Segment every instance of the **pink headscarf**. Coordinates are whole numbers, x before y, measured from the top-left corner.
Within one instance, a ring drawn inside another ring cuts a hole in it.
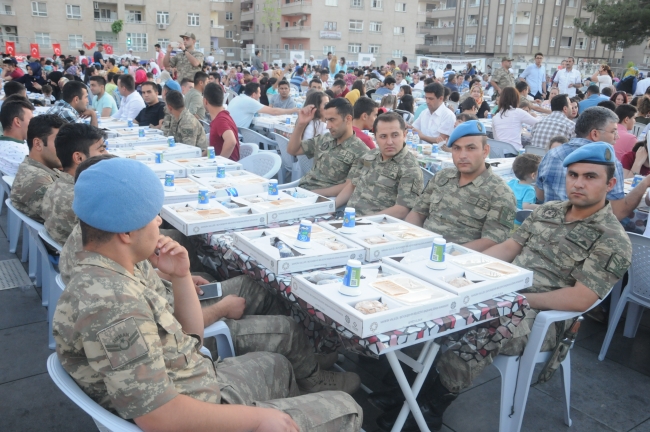
[[[135,74],[135,84],[138,85],[139,85],[143,83],[147,80],[147,76],[146,71],[139,69],[141,70],[137,70]]]

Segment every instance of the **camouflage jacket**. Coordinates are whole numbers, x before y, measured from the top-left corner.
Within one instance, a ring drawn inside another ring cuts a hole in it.
[[[491,167],[486,164],[487,169],[473,181],[461,187],[459,185],[460,174],[456,168],[447,168],[437,173],[429,182],[419,199],[413,210],[425,216],[424,228],[442,235],[447,241],[461,244],[483,238],[487,238],[497,243],[501,243],[507,239],[513,227],[516,213],[516,200],[512,191],[501,177],[493,173]]]
[[[44,222],[42,207],[43,198],[47,190],[62,173],[57,170],[53,170],[34,160],[27,156],[20,165],[11,189],[11,202],[14,207],[32,219],[40,223]]]
[[[74,177],[67,173],[61,171],[61,176],[55,180],[54,184],[48,188],[43,198],[42,209],[42,214],[45,221],[44,225],[49,235],[60,245],[64,244],[78,221],[77,217],[72,209],[72,205],[74,197]]]
[[[203,150],[207,150],[208,143],[206,134],[201,124],[186,108],[182,112],[178,119],[172,116],[169,133],[169,136],[173,136],[176,142],[194,146],[201,148]]]
[[[506,87],[515,87],[515,82],[514,78],[510,72],[502,67],[499,67],[493,74],[490,80],[496,82],[500,89],[502,90]]]
[[[185,103],[186,109],[190,114],[194,115],[199,119],[203,120],[206,116],[206,112],[205,108],[203,104],[203,95],[197,90],[193,88],[185,96]]]
[[[177,72],[177,82],[181,82],[183,78],[187,78],[193,81],[196,73],[197,72],[201,71],[201,66],[204,60],[204,55],[199,51],[194,50],[190,53],[195,59],[199,61],[199,65],[195,67],[191,65],[184,52],[177,52],[175,56],[170,59],[170,64],[171,68],[176,68]]]
[[[370,151],[357,160],[350,172],[350,177],[355,189],[348,203],[349,207],[355,208],[356,213],[362,216],[379,213],[384,210],[395,205],[400,205],[411,209],[416,203],[423,186],[423,178],[422,171],[414,157],[405,146],[400,152],[388,161],[383,161],[379,148]]]

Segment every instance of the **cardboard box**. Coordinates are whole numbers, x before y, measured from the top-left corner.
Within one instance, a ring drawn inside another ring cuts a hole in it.
[[[217,191],[217,197],[240,196],[245,196],[263,193],[268,191],[268,179],[244,170],[226,171],[226,177],[222,178],[216,178],[216,169],[214,174],[197,174],[188,176],[200,183],[211,187]]]
[[[311,192],[301,188],[292,188],[278,191],[278,196],[269,196],[268,193],[264,193],[240,197],[233,197],[232,201],[251,207],[262,213],[266,214],[267,218],[266,225],[288,220],[312,217],[318,215],[335,212],[335,205],[334,201],[330,199]],[[303,198],[294,197],[293,194],[297,194]]]
[[[290,273],[327,267],[345,265],[349,259],[364,260],[365,250],[354,243],[332,232],[325,230],[317,225],[312,226],[311,248],[305,249],[296,247],[297,239],[298,225],[288,227],[247,231],[234,233],[234,245],[257,260],[262,265],[277,274]],[[294,253],[294,257],[281,258],[278,249],[272,245],[272,241],[276,238],[284,242]],[[338,247],[343,248],[337,250],[332,247]]]
[[[177,159],[172,162],[185,168],[188,175],[197,174],[210,174],[216,176],[217,167],[220,163],[224,165],[226,171],[238,170],[242,170],[242,164],[220,156],[210,159],[207,157],[183,159]]]
[[[448,267],[443,270],[432,270],[426,264],[429,260],[431,248],[423,248],[406,253],[382,258],[382,262],[386,263],[408,273],[455,294],[459,295],[460,307],[478,303],[496,297],[521,290],[531,286],[533,282],[533,272],[451,243],[447,243],[445,258]],[[461,287],[452,286],[449,282],[457,278],[465,278],[473,283]],[[504,269],[509,273],[495,272],[488,267],[495,266]]]
[[[108,150],[109,153],[117,156],[122,158],[126,158],[138,160],[143,161],[155,161],[155,155],[152,153],[144,150],[133,148],[131,149],[125,148],[123,149],[112,149]]]
[[[153,143],[146,141],[137,145],[137,148],[153,153],[159,152],[163,152],[163,160],[169,161],[177,159],[201,157],[202,150],[198,147],[178,143],[173,147],[169,147],[166,142],[162,143]]]
[[[292,293],[313,306],[355,334],[363,338],[406,327],[452,314],[457,306],[458,296],[383,263],[376,263],[361,266],[360,295],[355,297],[344,295],[339,292],[340,282],[329,283],[322,285],[315,284],[308,279],[310,275],[323,272],[311,272],[307,274],[293,274],[291,283]],[[405,281],[418,289],[405,295],[416,293],[420,301],[402,301],[399,295],[389,295],[373,286],[378,283],[392,285],[391,282],[405,285]],[[388,307],[388,309],[370,314],[366,314],[354,308],[360,301],[379,301]],[[345,266],[324,272],[339,275],[345,275]]]
[[[141,129],[145,131],[145,137],[152,136],[163,136],[162,131],[158,129],[149,128],[148,126],[138,126],[130,127],[126,127],[118,128],[110,128],[109,131],[118,133],[118,137],[126,137],[139,136],[139,132]]]
[[[210,201],[210,210],[199,210],[195,208],[199,201],[195,200],[190,202],[164,205],[161,212],[161,217],[185,235],[195,235],[262,225],[265,223],[266,216],[248,207],[243,206],[237,209],[228,209],[217,201]]]
[[[138,146],[147,145],[167,145],[167,137],[160,135],[152,135],[150,136],[140,137],[136,136],[124,137],[109,137],[106,141],[107,148],[111,150],[118,149],[132,149]]]
[[[355,232],[351,234],[341,232],[342,220],[320,222],[320,225],[329,230],[333,231],[358,244],[366,249],[366,262],[379,261],[384,256],[408,252],[412,250],[431,246],[434,238],[442,236],[440,235],[387,215],[377,215],[360,218],[356,220]]]
[[[207,189],[209,194],[214,195],[215,191],[213,188],[199,183],[190,178],[175,178],[175,191],[165,191],[165,195],[164,204],[169,204],[187,202],[189,201],[198,203],[198,193],[199,189]],[[162,185],[164,186],[164,178],[160,180]]]
[[[151,161],[152,160],[141,160],[139,161],[145,164],[154,171],[159,178],[164,179],[167,171],[173,171],[176,179],[184,178],[187,177],[185,168],[181,166],[174,164],[170,161],[164,161],[161,163],[156,163],[155,160]]]

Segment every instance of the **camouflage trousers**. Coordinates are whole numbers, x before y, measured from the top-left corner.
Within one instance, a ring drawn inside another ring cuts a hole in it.
[[[235,350],[238,356],[248,353],[257,352],[268,352],[281,354],[289,360],[292,366],[296,379],[307,378],[317,370],[317,363],[313,348],[301,327],[290,317],[286,316],[286,309],[279,298],[271,293],[260,284],[248,276],[238,276],[221,283],[223,296],[236,295],[246,300],[246,306],[242,318],[238,320],[226,319],[224,321],[230,330]],[[207,304],[203,307],[211,306]]]
[[[519,356],[523,353],[537,313],[535,310],[525,309],[514,313],[511,317],[505,316],[484,323],[466,330],[454,333],[437,341],[445,351],[441,354],[437,364],[437,368],[441,382],[449,391],[457,393],[471,385],[472,381],[482,373],[484,369],[492,363],[494,358],[500,354],[512,356]],[[551,325],[545,337],[542,347],[542,351],[548,351],[554,348],[556,343],[556,327]]]
[[[321,392],[301,396],[290,363],[282,355],[265,352],[258,352],[230,358],[216,364],[218,381],[221,393],[222,403],[246,405],[280,410],[291,416],[302,432],[319,432],[360,431],[363,419],[362,409],[349,394],[338,391]]]

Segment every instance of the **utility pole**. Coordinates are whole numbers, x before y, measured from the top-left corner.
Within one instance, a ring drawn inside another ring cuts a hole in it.
[[[518,0],[513,0],[513,5],[512,22],[511,33],[508,58],[513,58],[513,49],[515,33],[517,10]]]

